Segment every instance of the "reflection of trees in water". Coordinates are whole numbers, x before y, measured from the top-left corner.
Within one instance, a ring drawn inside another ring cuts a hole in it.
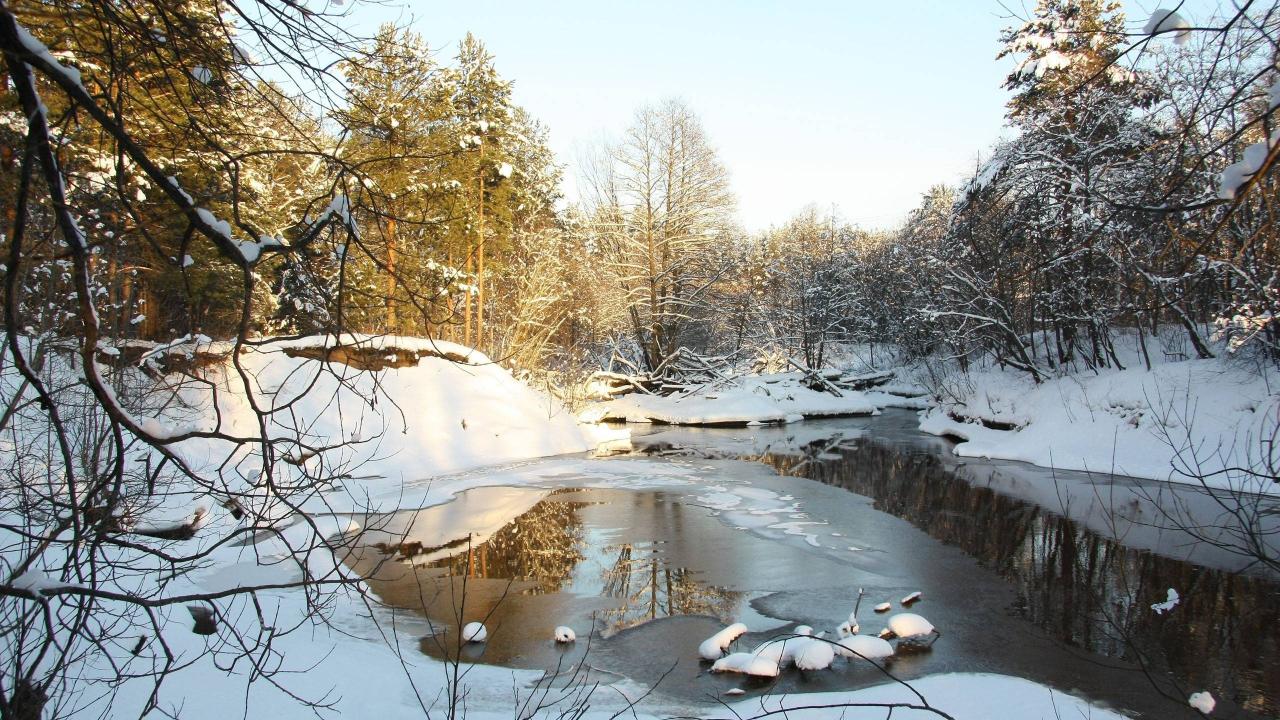
[[[1280,710],[1280,584],[1261,578],[1228,573],[1129,548],[1037,506],[971,484],[947,471],[936,457],[862,441],[856,446],[816,443],[802,455],[768,455],[760,459],[783,474],[809,478],[872,498],[877,509],[901,517],[943,542],[958,546],[1017,585],[1018,599],[1014,609],[1061,641],[1107,655],[1135,659],[1135,649],[1157,670],[1168,669],[1186,686],[1220,688],[1246,709],[1271,715]],[[1175,611],[1165,615],[1153,613],[1149,604],[1164,600],[1167,588],[1176,588],[1183,599]],[[820,454],[838,452],[840,461],[822,461]]]
[[[603,624],[606,635],[661,617],[684,615],[710,615],[726,622],[731,621],[743,593],[704,584],[697,579],[694,571],[680,567],[672,567],[666,562],[660,542],[611,545],[604,548],[606,557],[616,555],[615,559],[603,571],[604,595],[621,601],[621,606],[599,612],[597,617]]]
[[[582,559],[583,527],[576,511],[586,503],[556,500],[553,493],[551,498],[543,500],[493,534],[490,538],[467,551],[430,563],[429,567],[446,568],[450,576],[465,575],[481,578],[527,580],[535,582],[535,588],[526,592],[557,592],[566,585],[575,567]]]

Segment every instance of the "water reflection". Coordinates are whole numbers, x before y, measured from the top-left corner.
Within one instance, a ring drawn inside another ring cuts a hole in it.
[[[673,567],[665,560],[663,551],[664,541],[613,545],[604,548],[606,554],[616,553],[615,559],[603,572],[605,596],[619,600],[619,606],[601,611],[597,617],[602,622],[605,636],[662,617],[693,615],[710,615],[725,623],[734,621],[736,609],[743,599],[744,594],[705,584],[699,577],[700,573],[685,567]]]
[[[1137,550],[1059,514],[962,479],[932,453],[907,450],[862,438],[856,442],[819,440],[790,452],[766,454],[759,458],[782,474],[809,478],[872,498],[876,509],[904,518],[939,540],[957,546],[1016,585],[1018,593],[1012,609],[1064,643],[1105,655],[1139,661],[1155,674],[1169,673],[1185,689],[1213,688],[1248,710],[1272,715],[1280,710],[1280,586],[1274,579],[1215,570],[1145,550]],[[1149,605],[1164,600],[1168,588],[1176,588],[1183,598],[1180,605],[1166,616],[1153,612]]]
[[[445,569],[449,577],[466,576],[487,579],[508,579],[527,583],[521,591],[524,595],[558,592],[567,585],[575,568],[582,561],[583,527],[577,511],[587,503],[561,500],[556,497],[567,491],[558,491],[551,494],[492,534],[488,539],[467,548],[466,537],[459,538],[461,552],[432,562],[428,567]]]
[[[420,641],[422,651],[433,656],[538,667],[553,667],[575,650],[551,644],[552,628],[563,623],[575,626],[581,640],[593,632],[603,638],[658,618],[704,614],[725,623],[741,615],[747,595],[707,583],[699,570],[686,566],[682,506],[657,493],[620,493],[596,490],[538,490],[523,488],[477,488],[444,505],[364,519],[365,533],[345,562],[367,579],[372,589],[387,605],[422,612],[432,624],[433,633]],[[482,645],[464,645],[457,640],[461,624],[482,620],[490,629],[490,640]]]

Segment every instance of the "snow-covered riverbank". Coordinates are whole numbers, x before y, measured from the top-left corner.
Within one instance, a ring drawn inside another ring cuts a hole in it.
[[[1108,368],[1059,374],[1035,383],[1029,374],[1005,367],[978,367],[963,373],[953,369],[941,376],[916,364],[882,372],[878,384],[861,390],[823,387],[797,372],[732,378],[667,396],[632,393],[590,406],[580,414],[581,420],[704,426],[778,424],[839,415],[872,415],[887,407],[921,409],[920,430],[957,441],[954,451],[958,456],[1021,461],[1047,467],[1273,493],[1280,492],[1280,486],[1271,479],[1280,467],[1280,450],[1271,441],[1280,426],[1280,388],[1269,368],[1231,358],[1166,362],[1147,369],[1136,356],[1127,356],[1125,369]]]

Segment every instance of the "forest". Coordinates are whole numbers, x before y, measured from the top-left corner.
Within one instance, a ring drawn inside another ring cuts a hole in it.
[[[936,177],[904,221],[865,227],[816,202],[758,232],[743,229],[731,172],[699,115],[697,97],[638,98],[632,118],[575,159],[556,156],[545,124],[515,101],[518,76],[500,73],[501,53],[476,35],[436,48],[408,21],[356,32],[359,0],[0,0],[0,233],[4,342],[0,364],[0,720],[84,716],[222,716],[222,706],[183,710],[201,692],[241,691],[229,712],[332,716],[355,712],[317,685],[294,691],[289,677],[320,666],[324,643],[298,645],[317,626],[393,647],[369,665],[411,702],[384,711],[465,716],[463,644],[443,656],[439,693],[416,686],[391,608],[420,608],[384,567],[460,576],[544,584],[521,595],[561,594],[589,553],[588,502],[511,498],[424,530],[399,515],[458,499],[483,483],[457,473],[602,448],[627,433],[597,421],[756,428],[826,418],[912,412],[909,429],[959,443],[927,471],[948,489],[968,456],[1193,486],[1211,494],[1234,529],[1144,497],[1191,539],[1245,560],[1224,569],[1250,599],[1274,617],[1280,410],[1274,379],[1280,357],[1280,4],[1242,0],[1201,17],[1178,4],[1137,18],[1112,0],[1041,0],[990,41],[993,57],[1008,64],[1005,139],[984,150],[963,179]],[[1234,644],[1211,679],[1125,635],[1113,651],[1186,711],[1188,690],[1212,689],[1227,708],[1260,715],[1280,708],[1266,677],[1225,682]],[[749,593],[706,583],[684,566],[667,569],[667,614],[730,616]],[[612,597],[629,595],[635,566],[652,572],[647,610],[610,609],[629,628],[658,616],[658,559],[630,559],[656,537],[613,541]],[[583,717],[586,660],[566,683],[536,680],[515,716]],[[774,445],[744,453],[728,438],[706,457],[767,462],[788,479],[811,461],[863,456],[827,436],[795,466]],[[1174,588],[1117,589],[1091,577],[1083,589],[1140,611]],[[628,488],[632,479],[606,460],[569,460],[563,475]],[[867,700],[867,707],[952,717],[917,694],[902,701]],[[643,445],[637,432],[625,463],[695,442],[686,436]],[[540,567],[513,551],[558,558],[553,582],[525,567]],[[720,487],[694,466],[651,474]],[[1122,537],[1105,537],[1107,562],[1134,562]],[[1159,577],[1178,577],[1193,607],[1192,571],[1170,565]],[[510,589],[476,583],[472,592],[497,606]],[[955,489],[951,494],[1002,509],[1010,501]],[[491,484],[544,483],[507,468]],[[1076,528],[1059,525],[1052,542],[1069,543]],[[411,598],[386,602],[380,582]],[[1280,658],[1274,641],[1255,656]],[[899,472],[893,454],[872,459]],[[511,521],[488,528],[487,511]]]
[[[560,193],[561,163],[546,146],[546,129],[512,101],[511,86],[480,39],[469,36],[446,57],[408,29],[385,25],[371,39],[343,36],[318,14],[236,17],[214,3],[107,6],[15,5],[27,31],[50,47],[47,67],[37,62],[30,95],[48,109],[45,132],[64,180],[61,200],[23,174],[24,94],[8,93],[4,165],[6,217],[24,216],[24,264],[15,268],[17,324],[29,335],[74,336],[80,320],[65,300],[78,291],[60,222],[77,218],[88,250],[83,262],[103,339],[164,341],[202,334],[212,338],[349,332],[437,337],[470,345],[525,371],[577,373],[615,361],[637,372],[656,373],[683,351],[742,362],[779,354],[822,368],[828,344],[892,344],[912,356],[991,357],[1040,379],[1059,367],[1111,367],[1114,329],[1180,326],[1188,355],[1209,357],[1212,337],[1229,337],[1229,350],[1276,350],[1273,214],[1274,11],[1249,5],[1211,34],[1132,36],[1113,3],[1051,2],[1000,39],[1000,54],[1016,58],[1007,117],[1017,136],[987,151],[970,178],[956,186],[937,184],[900,228],[860,228],[812,207],[755,236],[736,227],[730,178],[691,105],[671,98],[645,105],[583,164],[580,198],[569,204]],[[247,38],[268,39],[285,32],[299,53],[259,59],[243,48]],[[323,67],[300,53],[322,47],[341,50]],[[288,68],[300,78],[276,80]]]

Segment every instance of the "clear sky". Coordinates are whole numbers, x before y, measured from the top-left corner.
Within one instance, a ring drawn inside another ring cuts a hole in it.
[[[807,204],[837,205],[843,217],[866,227],[889,226],[900,221],[932,183],[957,181],[1003,132],[1004,78],[1011,64],[995,61],[1000,29],[1010,23],[1008,10],[996,0],[822,1],[705,0],[626,2],[609,1],[425,0],[395,8],[367,6],[351,14],[368,31],[385,19],[407,20],[444,59],[453,56],[458,41],[470,30],[485,42],[503,76],[515,81],[515,99],[550,128],[552,147],[566,168],[566,190],[571,198],[578,148],[624,130],[638,106],[672,96],[683,98],[698,113],[732,178],[742,224],[752,231],[779,224]],[[1023,3],[1011,0],[1006,4],[1025,15]]]

